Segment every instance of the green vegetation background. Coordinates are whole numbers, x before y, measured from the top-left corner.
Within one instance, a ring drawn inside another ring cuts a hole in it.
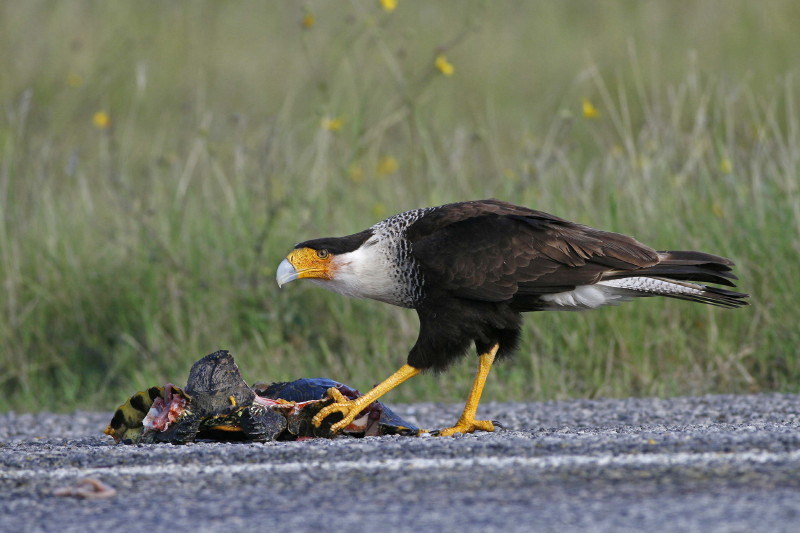
[[[538,400],[577,397],[800,390],[798,282],[800,275],[800,127],[798,89],[800,3],[792,0],[496,2],[399,0],[391,12],[377,0],[345,2],[56,2],[34,1],[0,3],[0,410],[110,409],[140,388],[169,381],[184,383],[191,362],[218,348],[231,349],[249,381],[330,376],[365,390],[401,365],[416,336],[416,314],[375,302],[348,300],[301,282],[277,290],[274,269],[295,242],[311,237],[350,234],[400,210],[467,199],[498,197],[602,228],[628,233],[659,249],[699,249],[735,259],[743,291],[753,294],[751,307],[731,312],[682,302],[647,300],[587,314],[551,313],[527,316],[524,343],[515,362],[496,369],[486,390],[488,400]],[[422,376],[393,392],[388,401],[463,400],[472,377],[474,360],[470,358],[443,376]]]

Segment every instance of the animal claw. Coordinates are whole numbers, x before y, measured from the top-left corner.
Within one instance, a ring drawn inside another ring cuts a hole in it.
[[[324,419],[330,415],[337,412],[342,414],[343,418],[331,426],[330,431],[332,435],[348,426],[363,409],[364,405],[356,400],[348,400],[336,387],[330,387],[327,392],[328,397],[334,400],[334,402],[320,410],[312,419],[312,424],[316,427],[320,427]]]
[[[475,431],[480,431],[493,432],[495,429],[493,422],[488,420],[464,420],[460,419],[454,426],[432,432],[430,433],[435,436],[452,436],[458,433],[471,433]]]

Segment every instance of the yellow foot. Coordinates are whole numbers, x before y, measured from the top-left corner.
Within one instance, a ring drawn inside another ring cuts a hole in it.
[[[392,375],[365,394],[353,400],[348,400],[337,388],[328,388],[327,395],[335,401],[321,410],[313,417],[312,422],[314,426],[319,427],[327,416],[339,412],[344,418],[333,424],[329,430],[333,434],[347,427],[361,411],[384,394],[406,380],[420,373],[420,369],[405,364]]]
[[[493,422],[488,420],[462,420],[460,419],[454,426],[440,430],[431,433],[436,436],[451,436],[457,433],[471,433],[475,431],[480,431],[493,432],[495,429]]]
[[[327,393],[328,397],[333,398],[335,402],[322,409],[313,417],[312,422],[315,427],[320,427],[324,419],[330,415],[337,412],[343,415],[343,419],[335,423],[330,428],[331,434],[334,434],[348,426],[365,407],[364,402],[358,402],[358,399],[354,400],[348,400],[337,388],[333,387],[328,389]]]

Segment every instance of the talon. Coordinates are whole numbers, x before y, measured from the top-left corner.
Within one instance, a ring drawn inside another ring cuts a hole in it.
[[[339,389],[335,387],[332,387],[327,390],[327,397],[334,399],[334,403],[341,403],[350,401],[341,393]]]
[[[493,432],[495,429],[493,422],[488,420],[459,420],[454,426],[434,432],[435,436],[452,436],[457,433],[471,433],[475,431],[480,431]]]
[[[499,348],[499,344],[495,344],[490,351],[480,356],[478,368],[471,390],[463,411],[457,422],[454,426],[437,431],[433,433],[437,436],[451,436],[457,433],[471,433],[475,431],[483,431],[492,432],[496,429],[493,422],[489,420],[476,420],[475,416],[485,382],[486,377],[493,363],[496,354]]]
[[[354,400],[349,400],[335,387],[328,389],[327,394],[334,402],[320,410],[312,419],[312,424],[319,428],[326,417],[335,412],[341,413],[343,418],[331,426],[330,431],[332,435],[348,426],[361,411],[382,395],[408,379],[420,373],[421,370],[406,364],[388,378],[376,386],[366,394]]]
[[[320,427],[325,418],[334,413],[337,412],[342,413],[343,419],[333,424],[330,429],[331,434],[335,434],[342,429],[348,426],[363,409],[363,406],[358,402],[354,400],[348,400],[336,387],[330,387],[327,392],[328,397],[335,401],[319,411],[312,419],[312,424],[316,427]]]

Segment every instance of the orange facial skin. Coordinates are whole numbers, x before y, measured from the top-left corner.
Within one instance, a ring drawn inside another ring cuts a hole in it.
[[[307,278],[311,278],[331,280],[333,277],[333,267],[332,260],[333,256],[326,250],[315,250],[307,247],[293,250],[286,258],[296,270],[298,279]]]

